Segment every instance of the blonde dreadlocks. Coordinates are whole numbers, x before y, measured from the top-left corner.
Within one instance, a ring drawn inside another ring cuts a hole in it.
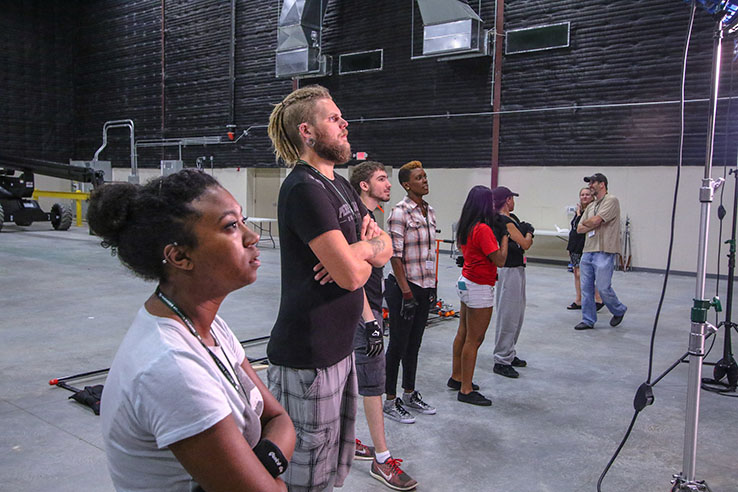
[[[303,144],[298,127],[303,122],[313,122],[313,110],[316,102],[321,99],[332,99],[328,89],[318,85],[311,85],[295,90],[281,102],[274,107],[269,119],[268,134],[273,144],[275,155],[291,167],[299,160]]]

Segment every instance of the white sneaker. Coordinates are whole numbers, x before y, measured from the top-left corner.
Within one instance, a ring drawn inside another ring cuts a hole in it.
[[[400,397],[396,397],[395,399],[386,401],[384,403],[383,412],[386,417],[401,423],[410,424],[415,423],[415,418],[406,410]]]
[[[422,400],[421,394],[417,391],[413,391],[408,397],[408,393],[404,393],[402,397],[404,405],[410,408],[418,411],[424,414],[431,415],[436,414],[436,408],[428,404]]]

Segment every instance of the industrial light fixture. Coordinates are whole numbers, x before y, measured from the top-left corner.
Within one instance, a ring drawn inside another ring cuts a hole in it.
[[[721,22],[724,30],[725,29],[732,32],[738,29],[738,1],[734,0],[683,0],[687,3],[692,3],[692,1],[696,1],[705,10],[709,13],[718,15],[723,17]]]

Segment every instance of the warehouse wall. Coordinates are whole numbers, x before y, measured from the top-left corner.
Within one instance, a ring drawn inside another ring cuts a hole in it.
[[[248,211],[255,209],[256,168],[277,168],[265,130],[270,108],[292,89],[292,81],[274,78],[278,1],[236,0],[235,99],[230,100],[230,1],[161,0],[32,2],[0,1],[0,60],[4,65],[1,88],[6,95],[0,126],[5,152],[57,160],[90,159],[102,140],[102,124],[111,119],[134,119],[137,140],[225,135],[227,123],[235,122],[237,135],[248,128],[252,130],[235,144],[184,147],[183,159],[190,167],[198,156],[212,157],[215,170]],[[566,225],[565,207],[574,203],[583,174],[605,171],[633,224],[634,265],[663,269],[674,168],[678,158],[679,84],[689,5],[671,0],[585,2],[505,0],[505,30],[564,21],[571,22],[571,47],[503,57],[500,153],[500,182],[520,191],[519,214],[544,229]],[[421,159],[432,177],[430,201],[438,209],[442,236],[447,236],[470,186],[490,183],[492,66],[490,57],[461,60],[410,59],[418,51],[410,36],[420,28],[414,0],[330,0],[324,25],[324,51],[334,57],[333,76],[300,81],[327,85],[348,119],[352,147],[395,168],[411,159]],[[687,75],[685,142],[684,210],[680,210],[676,269],[693,271],[696,218],[693,201],[705,151],[713,21],[700,10],[696,19]],[[732,42],[726,40],[714,164],[733,163],[736,155],[736,90]],[[384,69],[380,72],[338,75],[339,54],[384,48]],[[129,172],[128,135],[116,129],[101,157],[112,160],[123,180]],[[159,160],[179,157],[176,148],[140,148],[139,159],[143,177],[157,173]],[[531,254],[557,257],[557,238],[538,238]],[[487,28],[493,28],[494,1],[482,1],[480,12]],[[396,184],[393,203],[402,195]]]
[[[0,153],[48,159],[73,155],[75,132],[74,118],[74,86],[73,82],[76,27],[77,20],[74,15],[74,9],[69,9],[57,2],[18,2],[2,1],[0,6],[0,92],[2,99],[0,106]]]
[[[214,156],[215,167],[276,167],[265,129],[272,106],[291,90],[292,81],[274,78],[278,1],[236,0],[235,98],[230,101],[230,1],[145,0],[48,3],[37,0],[25,2],[2,1],[2,56],[7,56],[6,84],[14,106],[0,124],[0,134],[15,142],[11,150],[31,157],[45,154],[65,163],[69,159],[89,159],[100,145],[103,122],[114,119],[134,119],[138,139],[225,135],[227,123],[237,124],[237,134],[252,126],[251,132],[235,144],[186,147],[182,158],[192,164],[197,156]],[[680,72],[690,6],[673,0],[584,2],[505,0],[505,30],[565,21],[571,22],[571,47],[503,56],[500,166],[672,166],[678,157]],[[326,14],[323,45],[325,53],[333,56],[334,75],[300,82],[326,84],[351,122],[352,144],[375,158],[396,166],[415,157],[431,168],[487,167],[491,161],[492,106],[492,57],[447,61],[410,58],[419,54],[410,37],[414,29],[416,41],[421,29],[414,0],[330,0]],[[685,163],[696,166],[703,161],[712,43],[712,19],[700,9],[696,18],[688,66]],[[725,99],[720,102],[714,160],[720,164],[737,154],[735,106]],[[338,75],[338,57],[343,53],[384,48],[384,69],[378,72]],[[115,130],[103,155],[117,166],[128,166],[127,136],[123,130]],[[726,42],[721,96],[736,95],[731,42]],[[176,148],[140,149],[140,166],[157,166],[160,159],[178,158]],[[479,10],[487,28],[493,28],[494,1],[483,1]]]
[[[568,229],[571,216],[566,210],[577,203],[579,189],[585,184],[582,178],[595,172],[603,172],[609,179],[611,192],[620,199],[622,223],[628,216],[631,224],[632,265],[637,268],[664,270],[666,266],[674,186],[676,178],[675,170],[661,166],[599,167],[583,168],[571,167],[508,167],[501,173],[500,182],[521,195],[516,200],[516,215],[543,230],[555,230],[555,226]],[[484,169],[460,169],[437,168],[428,170],[430,193],[426,198],[437,212],[437,226],[441,231],[438,238],[451,239],[451,224],[457,220],[468,191],[474,185],[488,183],[491,171]],[[703,170],[697,167],[685,167],[682,172],[676,215],[675,242],[672,270],[684,272],[696,272],[700,207],[698,196]],[[725,185],[715,196],[710,219],[708,258],[708,273],[716,273],[718,264],[717,249],[721,245],[717,209],[723,193],[724,205],[729,211],[722,233],[722,241],[729,239],[735,178],[730,176]],[[254,215],[246,191],[250,186],[259,186],[258,182],[250,181],[244,169],[214,169],[214,174],[237,199],[247,214]],[[537,235],[528,256],[534,258],[568,261],[565,242],[555,237]],[[404,193],[397,180],[395,171],[391,179],[393,186],[391,199],[386,210],[403,198]],[[158,174],[158,170],[146,169],[141,174],[142,182]],[[123,181],[127,178],[127,170],[115,169],[115,179]],[[725,245],[722,249],[720,272],[726,274]],[[723,173],[723,167],[714,169],[713,176],[718,179]],[[339,173],[347,177],[348,169],[340,169]]]

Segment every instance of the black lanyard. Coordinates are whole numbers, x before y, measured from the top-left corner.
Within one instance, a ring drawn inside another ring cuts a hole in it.
[[[174,302],[162,293],[158,286],[155,293],[161,301],[178,316],[187,327],[192,335],[195,336],[214,361],[216,365],[231,385],[233,386],[237,393],[242,394],[241,387],[242,387],[223,363],[209,348],[204,342],[202,338],[196,330],[192,322]],[[223,346],[219,342],[211,328],[210,332],[216,343],[221,346],[221,350],[229,365],[232,365]]]
[[[428,235],[429,253],[429,258],[432,251],[433,251],[431,237],[430,214],[430,206],[426,204],[426,213],[424,217],[426,221]],[[421,204],[420,208],[421,210],[421,215],[423,209]]]
[[[347,206],[353,215],[356,227],[357,241],[361,240],[361,224],[362,222],[349,201],[339,190],[332,180],[331,180],[316,168],[305,161],[301,159],[297,163],[306,167],[330,184],[336,194]]]
[[[605,196],[603,194],[603,198],[598,202],[595,202],[593,209],[594,212],[592,216],[593,216],[597,215],[600,207]]]
[[[416,205],[425,221],[428,235],[428,243],[429,249],[428,258],[430,258],[430,255],[433,251],[431,236],[430,215],[430,206],[426,203],[426,212],[427,213],[423,214],[423,208],[422,203],[425,203],[421,197],[421,204],[416,204]],[[415,202],[411,199],[410,199],[414,204]],[[418,239],[421,240],[420,236]]]

